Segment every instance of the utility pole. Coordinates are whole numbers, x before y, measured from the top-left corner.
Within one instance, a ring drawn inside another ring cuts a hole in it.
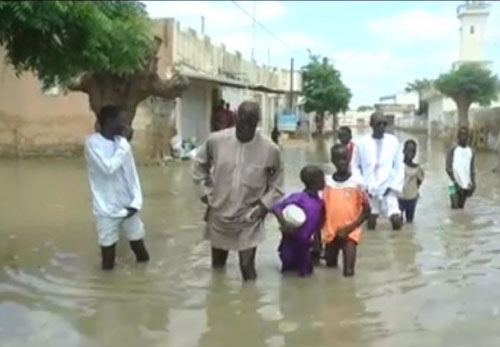
[[[295,59],[291,58],[290,77],[290,88],[289,105],[290,113],[294,112],[293,111],[293,92],[294,74],[294,60]]]
[[[271,48],[267,47],[267,65],[270,66],[271,66],[270,55],[270,49]]]
[[[203,16],[201,16],[201,34],[204,35],[205,33],[205,17]]]

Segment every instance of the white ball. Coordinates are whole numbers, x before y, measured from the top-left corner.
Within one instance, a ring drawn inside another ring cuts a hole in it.
[[[284,219],[291,225],[295,227],[300,227],[305,223],[306,219],[306,214],[301,208],[294,204],[290,204],[284,208],[282,214]]]

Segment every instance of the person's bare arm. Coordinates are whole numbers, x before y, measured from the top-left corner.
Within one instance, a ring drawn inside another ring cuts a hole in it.
[[[446,172],[453,183],[456,184],[456,181],[453,172],[453,164],[454,148],[453,148],[447,152],[446,159]]]
[[[363,206],[362,210],[356,219],[350,224],[346,226],[341,228],[337,233],[337,236],[341,238],[345,238],[352,232],[357,228],[369,217],[370,213],[370,207],[367,196],[366,198],[364,194],[365,193],[362,193],[364,197],[363,200]]]

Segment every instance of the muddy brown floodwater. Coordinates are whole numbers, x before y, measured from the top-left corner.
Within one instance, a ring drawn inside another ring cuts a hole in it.
[[[500,178],[491,171],[497,164],[495,154],[478,154],[478,191],[462,213],[448,209],[444,167],[444,145],[419,137],[420,162],[426,168],[427,178],[423,186],[415,224],[399,232],[390,231],[387,222],[381,222],[377,231],[364,233],[360,246],[356,277],[347,280],[337,271],[319,267],[309,279],[280,276],[276,248],[280,237],[273,219],[269,219],[267,239],[258,252],[258,282],[242,285],[234,253],[230,259],[226,273],[212,273],[209,264],[209,247],[202,239],[202,207],[195,196],[188,163],[139,168],[145,197],[143,216],[147,229],[147,243],[153,258],[149,265],[137,266],[125,242],[120,243],[117,268],[110,274],[99,270],[99,253],[93,233],[86,176],[82,160],[53,159],[47,160],[4,160],[0,162],[0,346],[170,346],[175,347],[222,346],[342,346],[500,346]],[[316,143],[283,149],[287,191],[300,187],[298,172],[304,163],[317,163],[330,171],[326,146]]]

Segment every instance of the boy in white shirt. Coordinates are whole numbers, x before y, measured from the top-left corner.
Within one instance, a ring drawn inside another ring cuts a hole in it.
[[[467,127],[462,126],[458,129],[457,140],[458,145],[454,146],[447,154],[446,159],[446,171],[451,181],[449,188],[451,207],[453,209],[463,209],[465,205],[466,200],[473,195],[476,187],[475,178],[475,174],[474,153],[468,145],[468,139],[469,135]]]
[[[149,262],[149,256],[143,240],[145,235],[144,226],[140,218],[139,212],[142,206],[142,193],[133,155],[129,142],[132,138],[133,132],[127,121],[127,115],[121,107],[113,105],[103,106],[98,115],[96,128],[97,132],[87,137],[84,152],[87,168],[98,242],[101,247],[102,263],[102,270],[110,270],[114,268],[116,243],[122,230],[130,242],[130,246],[135,255],[138,262]]]

